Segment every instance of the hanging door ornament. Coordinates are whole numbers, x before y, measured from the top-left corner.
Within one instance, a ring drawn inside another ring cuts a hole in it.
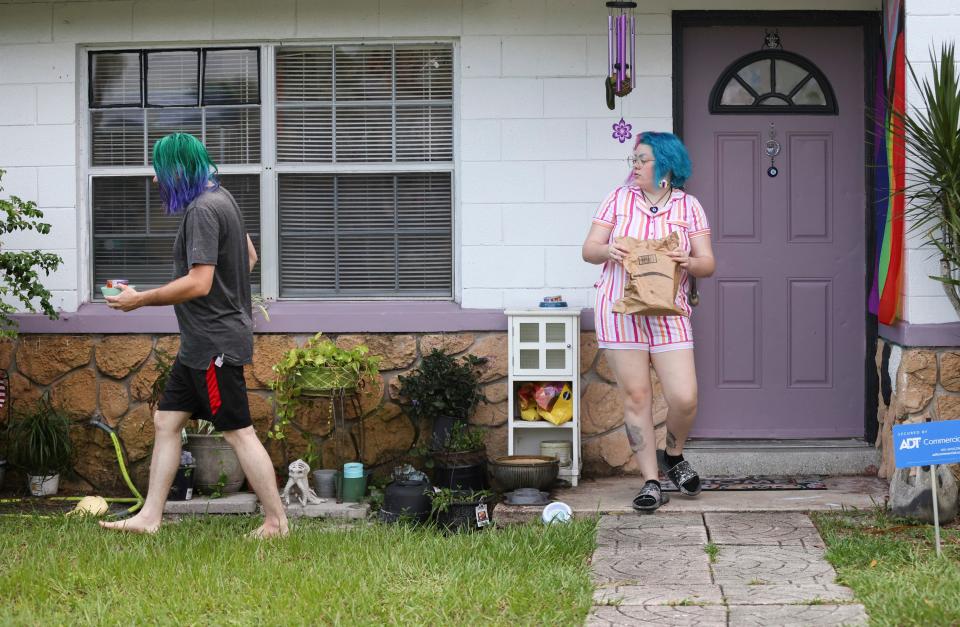
[[[777,132],[776,134],[775,123],[770,122],[769,137],[765,144],[765,153],[770,159],[770,166],[767,170],[767,175],[772,178],[776,177],[778,175],[779,171],[775,164],[775,158],[781,153],[781,144],[776,139]]]
[[[608,9],[608,69],[605,81],[605,93],[607,108],[613,111],[616,107],[616,98],[628,95],[633,90],[635,67],[635,20],[632,10],[637,7],[637,2],[619,1],[605,2]],[[612,137],[623,143],[632,137],[632,126],[621,117],[620,121],[614,124]]]

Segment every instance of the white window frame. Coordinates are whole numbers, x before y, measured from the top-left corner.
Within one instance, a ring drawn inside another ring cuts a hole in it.
[[[314,298],[283,298],[285,302],[306,301],[319,303],[345,301],[460,301],[460,194],[459,190],[460,158],[459,141],[460,115],[459,108],[460,48],[457,40],[438,38],[426,40],[398,39],[356,40],[300,40],[289,42],[237,41],[171,42],[166,44],[101,46],[89,45],[78,47],[77,67],[78,89],[77,144],[79,205],[78,227],[80,242],[79,302],[91,302],[94,271],[92,239],[93,235],[92,182],[95,176],[154,176],[152,166],[95,166],[91,165],[92,133],[88,95],[90,83],[88,56],[94,51],[155,50],[191,48],[258,48],[260,52],[261,159],[259,165],[217,165],[221,175],[258,174],[260,178],[260,231],[261,297],[271,301],[279,301],[279,238],[278,173],[308,173],[327,174],[439,172],[451,172],[451,294],[447,296],[378,296]],[[339,45],[401,45],[406,44],[441,44],[453,46],[453,159],[449,162],[357,164],[278,164],[276,157],[276,49]]]

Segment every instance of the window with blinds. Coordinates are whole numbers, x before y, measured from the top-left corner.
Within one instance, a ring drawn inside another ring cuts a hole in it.
[[[220,168],[222,185],[236,197],[253,240],[259,249],[261,212],[276,211],[277,220],[266,220],[264,238],[277,242],[276,253],[263,251],[253,279],[259,288],[262,267],[268,298],[451,298],[453,287],[453,45],[427,43],[127,50],[89,52],[89,127],[94,287],[109,278],[126,278],[140,287],[154,287],[172,279],[172,245],[180,217],[165,216],[149,170],[153,142],[167,134],[183,130],[200,138]],[[270,84],[261,84],[261,47],[273,62]],[[261,88],[273,90],[267,111],[261,109]],[[267,154],[261,154],[261,133],[274,138]]]
[[[89,95],[92,176],[91,199],[93,223],[93,298],[101,297],[97,287],[109,278],[126,278],[137,287],[148,288],[168,283],[173,277],[172,247],[180,216],[166,216],[151,176],[127,176],[122,171],[152,164],[152,146],[159,138],[174,132],[188,132],[203,140],[217,166],[260,164],[260,129],[259,50],[255,48],[233,49],[150,50],[89,53],[90,86]],[[224,175],[220,176],[221,184],[233,194],[242,211],[246,228],[256,245],[260,242],[260,175]],[[251,276],[256,291],[260,286],[260,264]]]
[[[215,49],[90,52],[90,88],[91,166],[135,166],[150,165],[152,147],[156,140],[171,132],[188,132],[201,139],[207,147],[212,159],[219,164],[255,164],[260,162],[260,125],[259,49]]]
[[[171,281],[174,277],[172,250],[181,215],[168,216],[163,208],[157,187],[150,176],[115,176],[111,177],[94,177],[92,183],[94,287],[103,285],[107,279],[124,278],[139,288],[154,288]],[[221,183],[234,197],[241,210],[245,226],[258,250],[260,242],[260,188],[259,175],[221,175]],[[254,291],[260,291],[260,263],[251,275]]]
[[[450,296],[452,292],[452,193],[453,127],[453,51],[449,45],[337,45],[276,50],[276,150],[278,182],[280,296],[292,298],[349,296]],[[330,165],[381,164],[380,173],[341,173]],[[398,166],[413,163],[438,166],[436,171],[403,172]],[[283,164],[298,164],[297,172],[283,173]]]

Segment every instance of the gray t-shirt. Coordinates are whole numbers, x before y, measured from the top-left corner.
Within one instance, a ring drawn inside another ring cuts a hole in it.
[[[209,294],[174,306],[181,333],[179,360],[187,367],[207,370],[212,359],[222,354],[226,363],[238,365],[251,363],[253,350],[251,298],[247,236],[240,210],[231,194],[223,188],[203,192],[186,208],[174,244],[174,267],[175,279],[187,275],[191,267],[196,264],[216,266]]]

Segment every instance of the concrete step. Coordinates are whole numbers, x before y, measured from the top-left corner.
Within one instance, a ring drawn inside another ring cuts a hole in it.
[[[871,444],[858,439],[776,440],[733,440],[691,439],[686,444],[684,455],[702,476],[713,477],[755,475],[809,475],[814,474],[835,476],[868,475],[875,476],[880,462],[880,452]]]

